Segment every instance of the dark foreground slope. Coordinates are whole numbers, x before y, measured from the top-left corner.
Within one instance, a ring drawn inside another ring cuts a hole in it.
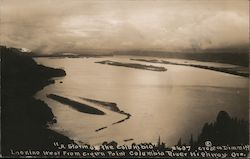
[[[34,94],[45,86],[54,82],[51,78],[53,77],[66,76],[65,71],[60,69],[54,69],[39,65],[30,57],[24,55],[16,49],[3,47],[1,46],[0,50],[1,56],[1,132],[2,143],[1,144],[3,157],[11,155],[11,149],[14,150],[54,150],[53,141],[59,141],[70,144],[71,140],[64,136],[47,129],[47,124],[55,121],[52,111],[44,102],[33,98]]]
[[[245,144],[245,145],[249,144],[249,122],[245,120],[236,118],[232,118],[228,113],[224,111],[220,111],[217,116],[216,121],[213,123],[205,123],[202,130],[201,134],[199,135],[197,140],[197,144],[200,145],[204,143],[209,140],[210,141],[214,144],[217,145],[238,145]]]

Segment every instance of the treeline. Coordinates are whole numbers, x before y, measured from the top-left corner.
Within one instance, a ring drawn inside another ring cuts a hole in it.
[[[229,145],[234,146],[241,145],[245,145],[249,144],[249,122],[245,120],[230,117],[228,113],[224,111],[220,111],[217,116],[216,121],[213,123],[205,123],[200,134],[198,135],[197,139],[194,139],[192,134],[190,137],[189,143],[186,143],[194,148],[195,148],[199,146],[204,146],[205,142],[209,141],[214,145],[224,146]],[[185,145],[185,143],[182,143],[181,138],[176,145]]]

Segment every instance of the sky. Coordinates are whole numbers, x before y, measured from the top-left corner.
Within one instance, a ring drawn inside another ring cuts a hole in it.
[[[175,51],[180,51],[197,48],[201,50],[207,49],[228,48],[237,48],[249,46],[249,0],[40,0],[0,0],[0,44],[12,47],[27,48],[35,52],[43,54],[51,54],[61,52],[74,52],[83,53],[86,51],[93,51],[148,50]]]

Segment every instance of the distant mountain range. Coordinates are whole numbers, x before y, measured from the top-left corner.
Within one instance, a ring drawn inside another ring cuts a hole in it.
[[[112,51],[108,51],[106,50],[102,52],[101,50],[89,51],[67,53],[63,52],[56,53],[50,54],[43,54],[37,53],[25,48],[10,48],[13,49],[17,49],[17,50],[22,52],[29,53],[28,56],[37,57],[67,57],[71,58],[88,57],[112,56],[115,55],[125,55],[144,56],[159,57],[170,58],[174,58],[185,59],[202,61],[211,62],[215,62],[224,63],[243,66],[248,67],[249,63],[249,48],[247,47],[244,47],[240,48],[233,48],[211,49],[201,50],[197,49],[187,50],[180,52],[170,52],[162,51],[146,50],[142,50]],[[0,47],[4,47],[6,46],[2,46]]]

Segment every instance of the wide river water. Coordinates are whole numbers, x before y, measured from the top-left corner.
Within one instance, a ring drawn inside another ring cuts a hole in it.
[[[120,56],[113,57],[89,58],[34,58],[38,63],[47,66],[55,68],[61,68],[65,70],[67,75],[61,78],[56,78],[55,84],[49,85],[35,95],[35,97],[46,102],[52,110],[58,122],[50,126],[50,128],[69,137],[79,143],[87,143],[97,145],[105,141],[115,141],[121,144],[125,144],[149,142],[156,143],[159,137],[169,146],[176,144],[180,137],[187,142],[192,133],[196,139],[205,122],[214,122],[219,111],[225,110],[233,117],[248,119],[248,78],[238,76],[214,71],[191,67],[162,64],[150,64],[151,65],[162,66],[168,69],[166,72],[160,72],[107,65],[96,63],[98,61],[109,60],[123,62],[140,63],[149,65],[148,63],[128,60],[132,57]],[[81,98],[88,98],[97,100],[117,103],[118,108],[132,115],[129,119],[119,124],[111,124],[127,117],[125,115],[102,108],[97,108],[107,113],[104,115],[96,115],[83,113],[75,110],[52,99],[46,97],[47,94],[56,94],[80,102],[84,102]],[[97,132],[94,130],[107,126],[107,128]],[[128,139],[134,139],[130,141],[124,142]],[[212,63],[212,65],[222,65]]]

